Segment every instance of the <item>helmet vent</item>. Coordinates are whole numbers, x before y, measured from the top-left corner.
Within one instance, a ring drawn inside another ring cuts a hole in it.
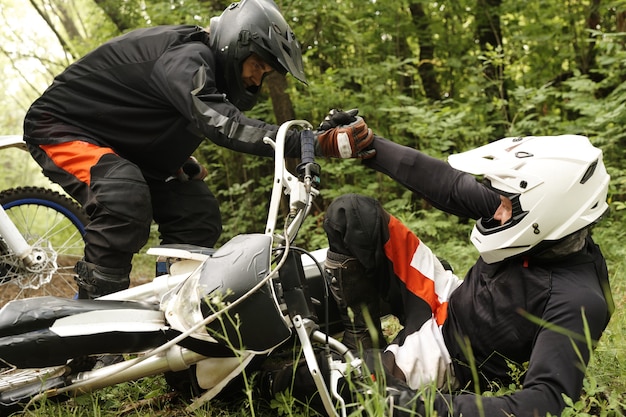
[[[238,38],[239,41],[242,46],[246,46],[249,45],[250,41],[251,34],[250,33],[248,30],[243,30],[241,31],[240,32]]]
[[[518,158],[527,158],[535,156],[532,153],[524,151],[519,151],[515,153],[515,157]]]
[[[590,165],[583,176],[580,182],[580,184],[585,184],[593,175],[597,166],[598,162],[598,159],[591,164]]]

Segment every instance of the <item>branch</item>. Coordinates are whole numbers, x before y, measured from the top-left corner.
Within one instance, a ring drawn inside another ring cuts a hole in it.
[[[36,4],[35,0],[29,0],[31,4],[46,23],[52,31],[66,53],[72,58],[74,58],[74,54],[72,53],[71,46],[65,41],[61,35],[56,29],[46,13]]]
[[[34,85],[30,82],[27,76],[22,72],[20,68],[16,63],[12,55],[3,48],[0,48],[0,52],[8,58],[11,63],[12,68],[17,72],[24,81],[28,84],[30,88],[32,88],[35,93],[39,94],[40,90]]]

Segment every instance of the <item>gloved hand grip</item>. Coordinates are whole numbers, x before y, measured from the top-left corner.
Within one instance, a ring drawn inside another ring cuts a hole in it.
[[[357,116],[354,122],[347,125],[342,125],[323,131],[316,131],[318,145],[322,155],[326,157],[345,158],[357,158],[364,159],[373,157],[376,150],[369,148],[374,138],[372,132],[362,118]]]
[[[203,180],[208,175],[208,171],[204,166],[199,163],[195,157],[191,156],[183,165],[177,172],[174,178],[180,181],[199,180]]]

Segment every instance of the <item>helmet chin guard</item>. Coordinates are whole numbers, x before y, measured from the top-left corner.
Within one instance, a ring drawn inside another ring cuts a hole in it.
[[[293,32],[280,12],[276,4],[271,0],[242,0],[228,6],[220,16],[211,19],[209,29],[209,45],[215,54],[218,66],[217,77],[224,85],[227,98],[242,111],[251,109],[255,104],[260,87],[246,88],[241,76],[243,63],[252,53],[256,53],[275,70],[283,74],[290,73],[301,82],[306,83],[300,46]]]
[[[597,222],[608,209],[607,198],[609,179],[602,158],[602,151],[591,144],[587,137],[576,135],[509,137],[469,151],[449,156],[448,161],[452,167],[471,174],[483,176],[489,188],[511,199],[513,206],[513,218],[502,226],[491,219],[480,218],[472,230],[471,240],[486,263],[494,263],[528,251],[543,241],[557,241]]]

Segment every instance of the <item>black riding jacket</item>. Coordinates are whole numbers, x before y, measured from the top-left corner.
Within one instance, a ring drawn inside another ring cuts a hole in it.
[[[563,394],[575,400],[580,396],[584,374],[583,370],[590,357],[585,334],[584,314],[592,341],[598,341],[608,322],[612,303],[606,266],[602,253],[589,237],[580,252],[558,259],[544,259],[539,256],[518,256],[490,265],[479,259],[467,273],[462,284],[451,296],[447,319],[443,326],[444,340],[453,360],[456,376],[468,392],[473,392],[471,364],[478,370],[480,386],[484,389],[491,382],[508,385],[511,380],[507,361],[518,365],[528,363],[528,369],[522,380],[524,386],[513,394],[499,397],[480,397],[467,393],[437,397],[434,406],[439,415],[472,416],[530,416],[559,415],[564,407]],[[377,153],[375,158],[364,162],[368,166],[386,174],[425,198],[441,210],[472,219],[492,216],[500,203],[499,196],[475,180],[473,176],[454,169],[444,162],[377,137],[374,142]],[[463,344],[470,344],[473,357],[465,355],[470,349]]]
[[[216,63],[214,55],[208,44],[208,33],[196,26],[162,26],[136,30],[108,41],[68,67],[30,108],[24,121],[24,135],[26,142],[38,145],[83,140],[102,146],[110,147],[120,155],[138,165],[147,175],[157,178],[166,178],[178,169],[206,137],[217,144],[237,151],[264,156],[273,156],[273,149],[262,141],[265,136],[275,138],[278,127],[245,117],[238,109],[227,100],[216,80]],[[299,156],[299,133],[293,130],[287,139],[286,152],[289,156]]]

